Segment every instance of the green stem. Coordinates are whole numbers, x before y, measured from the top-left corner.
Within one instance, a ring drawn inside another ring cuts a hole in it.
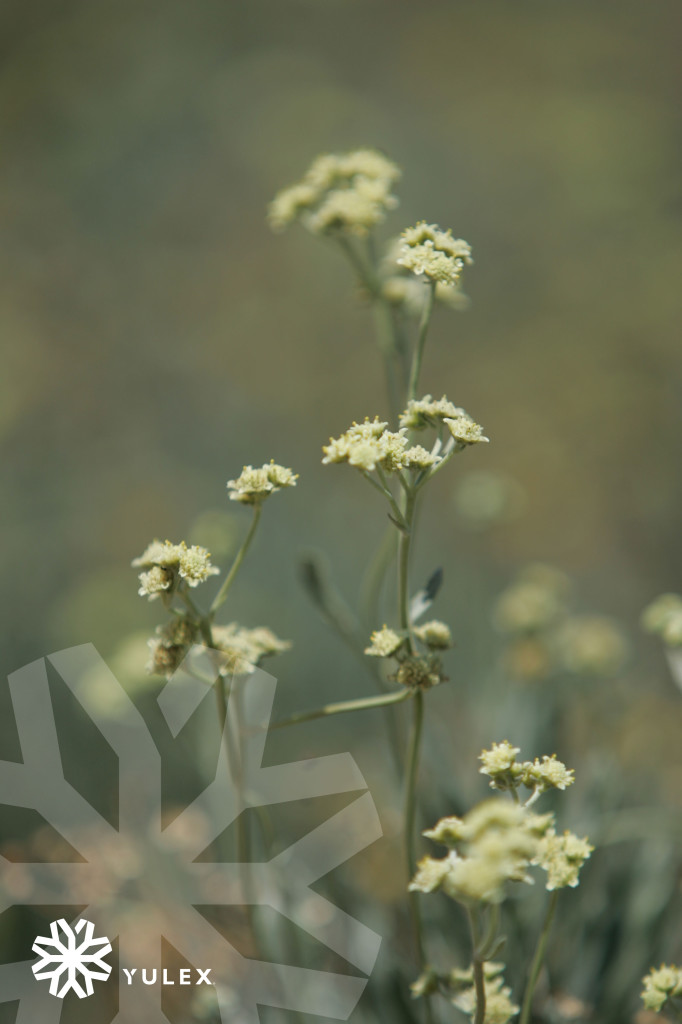
[[[311,711],[297,713],[290,717],[274,723],[269,726],[270,730],[282,728],[324,717],[386,706],[399,703],[415,695],[411,689],[404,689],[399,691],[370,697],[329,704]]]
[[[215,614],[225,601],[231,585],[244,559],[253,539],[259,523],[262,509],[261,503],[256,503],[253,507],[253,518],[248,532],[242,545],[237,554],[231,567],[210,608],[209,617],[212,620]]]
[[[417,809],[416,798],[423,727],[423,691],[417,691],[414,695],[412,728],[408,747],[404,807],[404,839],[405,857],[408,879],[412,878],[416,869],[416,813]],[[420,971],[422,972],[428,967],[424,940],[420,898],[418,893],[409,891],[409,906]],[[429,998],[427,995],[424,999],[425,1011],[429,1024],[433,1021],[433,1009]]]
[[[411,652],[414,653],[414,643],[409,613],[409,565],[412,529],[415,509],[415,496],[413,492],[406,495],[405,509],[403,517],[407,528],[401,532],[399,542],[398,583],[398,608],[400,628],[408,633]]]
[[[419,327],[418,336],[413,358],[408,389],[408,398],[413,401],[417,396],[418,385],[425,343],[435,302],[436,282],[432,280],[429,284],[429,291],[427,299],[422,315]]]
[[[486,1007],[484,960],[481,955],[480,948],[480,932],[475,910],[467,909],[472,941],[472,959],[476,1000],[475,1014],[473,1024],[484,1024]]]
[[[246,810],[244,770],[245,754],[245,742],[242,700],[242,692],[243,680],[234,678],[232,690],[234,714],[238,744],[236,786],[238,805],[235,823],[237,854],[237,859],[240,869],[246,915],[251,933],[256,949],[259,947],[257,926],[254,917],[254,902],[251,865],[252,857],[250,823]]]
[[[519,1024],[529,1024],[533,996],[542,967],[544,959],[549,936],[558,900],[558,889],[552,893],[548,906],[542,930],[537,943],[524,995],[523,1004]]]

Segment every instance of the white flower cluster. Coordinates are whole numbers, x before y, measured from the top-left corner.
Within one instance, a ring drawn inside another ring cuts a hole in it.
[[[363,423],[353,423],[349,429],[337,438],[330,438],[330,443],[323,447],[324,457],[322,461],[326,464],[345,462],[366,472],[372,472],[378,467],[390,473],[409,468],[428,468],[438,463],[441,458],[419,446],[410,446],[407,436],[407,429],[403,427],[397,432],[387,430],[388,423],[381,421],[376,416],[374,420],[365,419]]]
[[[293,473],[291,469],[278,465],[272,461],[259,468],[245,466],[240,476],[227,482],[230,500],[235,500],[245,504],[258,505],[272,494],[284,488],[296,486],[298,475]]]
[[[246,628],[234,623],[222,626],[213,626],[212,633],[215,647],[223,656],[220,663],[220,671],[223,676],[251,674],[264,658],[287,651],[291,648],[291,643],[280,639],[267,627]]]
[[[482,764],[480,773],[491,777],[490,788],[501,790],[514,790],[523,785],[537,793],[541,793],[551,789],[564,790],[574,782],[574,770],[568,768],[554,756],[544,755],[541,761],[538,757],[533,761],[518,762],[515,758],[521,749],[513,746],[507,739],[499,743],[493,743],[489,750],[483,750],[479,757]]]
[[[398,205],[391,189],[400,176],[400,168],[377,151],[362,149],[343,154],[325,154],[315,160],[300,182],[279,192],[269,206],[269,220],[273,230],[282,230],[298,219],[312,234],[324,234],[336,230],[364,237],[369,230],[384,219],[386,211]]]
[[[453,287],[458,284],[464,266],[472,263],[471,248],[464,240],[454,238],[450,230],[446,231],[420,221],[417,225],[404,231],[401,237],[402,242],[398,264],[418,275],[424,275],[433,282]]]
[[[171,591],[179,580],[185,580],[190,587],[195,587],[210,576],[217,574],[220,570],[210,563],[210,554],[205,548],[198,546],[189,546],[183,541],[176,545],[168,541],[154,540],[140,557],[133,560],[132,566],[146,570],[139,574],[140,585],[139,594],[153,600],[162,593]]]
[[[409,400],[407,408],[400,416],[400,427],[412,430],[420,430],[445,426],[459,447],[480,443],[486,443],[490,440],[483,433],[483,428],[473,420],[465,410],[456,406],[444,396],[440,399],[433,399],[431,395],[427,395],[420,399]]]
[[[500,902],[504,897],[504,885],[510,881],[531,881],[527,869],[539,852],[539,840],[552,824],[553,815],[536,815],[519,806],[497,797],[477,806],[462,819],[446,818],[424,835],[449,847],[449,854],[440,860],[426,856],[419,862],[417,874],[410,884],[410,890],[425,893],[441,890],[451,898],[465,904]]]

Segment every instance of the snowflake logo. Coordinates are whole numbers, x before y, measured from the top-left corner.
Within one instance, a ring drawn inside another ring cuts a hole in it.
[[[159,694],[154,732],[92,645],[84,645],[38,660],[10,676],[10,689],[23,761],[0,761],[0,804],[33,809],[77,852],[78,860],[14,862],[0,855],[0,913],[13,905],[74,906],[73,919],[88,916],[73,927],[82,942],[69,944],[69,926],[61,920],[52,926],[52,938],[37,940],[40,976],[52,961],[66,981],[57,994],[89,987],[87,974],[75,966],[95,932],[118,940],[118,1011],[113,1024],[161,1024],[168,1021],[161,999],[189,993],[191,989],[164,988],[169,946],[176,960],[211,973],[212,988],[197,992],[213,1000],[212,1013],[225,1024],[258,1024],[260,1004],[345,1021],[357,1004],[379,953],[381,937],[316,891],[314,883],[383,835],[364,777],[350,754],[339,753],[269,767],[262,762],[277,682],[260,669],[230,682],[226,725],[221,734],[210,682],[215,676],[212,652],[196,646]],[[119,811],[114,825],[95,808],[65,774],[53,707],[47,660],[117,757],[112,788]],[[354,794],[350,803],[284,849],[273,847],[267,859],[245,864],[231,862],[220,847],[228,830],[243,811],[341,793]],[[261,955],[246,955],[213,921],[208,911],[247,906],[272,910],[347,962],[352,972],[330,970],[327,952],[316,967],[292,965],[284,947]],[[19,1002],[16,1024],[59,1024],[64,1003],[51,997],[31,959],[0,965],[0,1002]],[[172,821],[162,803],[162,768],[166,771],[168,751],[181,751],[191,719],[206,762],[203,787],[186,806],[173,808]],[[238,765],[223,755],[226,748],[239,751]],[[59,981],[51,971],[51,994]]]
[[[50,924],[51,937],[38,937],[32,947],[41,958],[31,969],[38,980],[50,979],[50,994],[62,999],[72,989],[81,999],[93,994],[93,980],[107,980],[113,968],[102,959],[113,950],[108,938],[94,938],[94,924],[82,919],[72,928],[63,918]],[[58,937],[60,928],[65,937],[65,942]],[[60,980],[65,973],[66,979],[60,989]],[[85,932],[79,944],[78,939],[84,928]],[[83,983],[78,979],[80,974]]]

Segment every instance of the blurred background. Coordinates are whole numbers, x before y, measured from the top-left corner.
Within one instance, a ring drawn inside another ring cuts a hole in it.
[[[372,682],[316,613],[299,584],[298,561],[311,548],[323,550],[345,599],[353,606],[364,567],[386,527],[380,500],[350,468],[322,466],[320,446],[355,419],[387,411],[370,314],[337,250],[298,228],[274,237],[265,220],[267,204],[278,189],[299,178],[318,152],[376,146],[401,165],[400,206],[384,227],[386,239],[420,218],[450,227],[473,246],[475,265],[466,272],[467,311],[437,310],[422,375],[423,391],[445,392],[484,425],[492,443],[467,453],[440,479],[422,516],[415,577],[443,567],[446,581],[433,613],[451,623],[457,644],[445,664],[452,682],[430,695],[432,816],[451,812],[448,800],[482,796],[474,755],[516,729],[528,739],[535,706],[555,698],[510,678],[492,616],[498,595],[528,562],[549,562],[573,579],[575,609],[614,618],[628,639],[628,661],[607,680],[560,684],[569,729],[561,755],[584,758],[586,780],[568,825],[586,829],[600,820],[598,780],[611,779],[607,805],[660,810],[666,845],[664,893],[637,889],[630,918],[600,918],[603,934],[587,968],[558,974],[557,984],[585,1003],[601,1005],[599,1022],[633,1020],[640,972],[682,954],[669,929],[679,897],[679,848],[668,836],[680,810],[682,705],[659,644],[640,635],[640,611],[657,593],[682,587],[682,352],[679,335],[682,246],[680,5],[674,2],[405,0],[61,0],[4,0],[0,8],[0,366],[0,412],[3,603],[2,676],[51,651],[90,641],[121,674],[144,675],[144,640],[159,620],[158,607],[140,600],[130,562],[154,536],[206,544],[223,566],[248,525],[248,513],[227,501],[226,479],[271,458],[300,472],[299,486],[268,503],[259,536],[225,613],[248,626],[267,624],[294,645],[276,664],[278,713],[371,692]],[[374,714],[277,736],[272,760],[340,749],[353,751],[379,800],[389,787],[377,741],[382,721]],[[625,892],[627,870],[640,857],[642,886],[655,870],[638,840],[652,829],[639,823],[607,864],[595,857],[595,893]],[[478,517],[472,470],[513,494],[512,511]],[[365,1014],[387,1004],[410,1019],[388,962]],[[0,690],[3,756],[20,759],[5,682]],[[354,873],[384,872],[381,843]],[[469,777],[447,798],[454,769]],[[385,899],[402,898],[398,875]]]

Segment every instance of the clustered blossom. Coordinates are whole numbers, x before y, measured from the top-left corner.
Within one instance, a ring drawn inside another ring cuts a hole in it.
[[[238,501],[244,504],[258,505],[272,494],[284,488],[296,486],[298,475],[293,473],[291,469],[286,468],[271,461],[258,468],[245,466],[239,478],[227,482],[230,500]]]
[[[522,770],[521,779],[523,786],[544,792],[550,789],[564,790],[575,782],[574,769],[567,769],[565,765],[554,756],[543,755],[542,761],[536,758],[533,762],[525,762],[520,766]]]
[[[467,414],[464,413],[455,419],[445,418],[443,422],[447,427],[451,435],[457,444],[463,447],[480,443],[489,443],[489,438],[483,434],[483,428],[478,424]]]
[[[291,648],[291,642],[279,639],[268,627],[245,628],[234,622],[223,626],[213,626],[212,634],[215,647],[223,655],[220,666],[221,675],[251,674],[264,658],[287,651]]]
[[[646,608],[642,616],[642,624],[647,631],[661,636],[664,642],[671,647],[682,646],[682,596],[672,593],[668,593],[660,596]]]
[[[483,434],[483,428],[473,420],[465,410],[456,406],[445,397],[434,400],[430,394],[421,399],[409,401],[407,409],[400,415],[400,427],[412,430],[421,430],[429,427],[433,428],[442,425],[446,427],[459,447],[480,443],[486,443],[490,440]]]
[[[374,472],[378,467],[389,473],[397,472],[405,468],[429,467],[441,459],[419,446],[410,447],[405,427],[394,433],[386,429],[388,424],[375,417],[374,421],[367,418],[360,424],[354,422],[350,428],[337,438],[330,438],[329,444],[323,447],[324,457],[322,462],[326,464],[337,463],[347,463],[365,472]]]
[[[382,221],[387,211],[396,207],[398,202],[391,189],[400,176],[400,171],[396,164],[374,150],[362,149],[344,154],[325,154],[315,160],[300,182],[279,192],[269,206],[269,220],[273,229],[279,232],[298,219],[312,234],[326,234],[333,231],[339,231],[362,237],[367,235],[370,229]]]
[[[417,873],[409,886],[410,890],[425,893],[441,890],[451,898],[465,904],[500,902],[504,897],[504,885],[510,881],[531,881],[526,870],[539,851],[539,841],[554,820],[552,815],[538,816],[516,804],[495,797],[477,806],[462,819],[448,818],[438,823],[434,829],[425,834],[448,846],[450,850],[444,859],[425,857],[419,862]]]
[[[414,627],[414,636],[428,647],[435,650],[439,649],[443,650],[451,648],[453,644],[452,639],[451,631],[447,624],[437,620],[432,620],[419,626]]]
[[[132,566],[146,570],[139,574],[140,587],[139,594],[153,600],[162,593],[172,591],[179,579],[183,580],[191,587],[195,587],[210,576],[217,574],[220,570],[210,563],[210,554],[205,548],[198,546],[189,546],[183,541],[176,545],[168,541],[154,540],[140,557],[133,560]]]
[[[392,656],[402,647],[405,642],[405,637],[399,633],[385,626],[380,630],[374,631],[370,638],[370,644],[365,650],[365,654],[371,656],[384,658]]]
[[[467,414],[464,410],[456,406],[444,396],[440,399],[435,399],[429,394],[422,398],[410,400],[405,411],[400,415],[400,426],[413,430],[422,430],[428,427],[437,427],[447,418],[456,419]]]
[[[537,758],[533,761],[517,762],[516,755],[520,752],[520,748],[513,746],[507,739],[499,743],[493,743],[489,750],[483,750],[479,757],[481,764],[480,773],[489,776],[491,788],[499,790],[516,790],[520,784],[533,790],[534,796],[539,795],[550,789],[564,790],[574,782],[574,770],[568,768],[554,756],[544,755],[541,760]]]
[[[548,626],[556,621],[565,610],[565,599],[569,584],[568,578],[559,571],[541,564],[532,564],[521,571],[516,581],[499,596],[495,611],[495,622],[501,631],[511,633],[534,632]]]
[[[505,965],[494,963],[484,964],[485,1012],[485,1024],[507,1024],[519,1011],[519,1006],[512,1001],[510,987],[504,985],[504,980],[501,975]],[[467,986],[453,996],[452,1001],[454,1005],[464,1013],[474,1019],[476,1011],[476,989],[473,983],[473,968],[466,972],[456,972],[460,975],[470,975]]]
[[[567,671],[577,674],[612,675],[622,667],[628,655],[628,644],[620,628],[611,618],[596,616],[574,616],[564,623],[557,632],[556,640],[557,652],[563,666]],[[682,644],[682,615],[680,621],[681,629],[680,640]]]
[[[576,615],[571,613],[567,599],[570,591],[570,581],[564,573],[548,565],[534,564],[524,568],[513,583],[499,596],[494,613],[494,621],[500,631],[509,635],[509,643],[504,656],[508,669],[515,677],[527,680],[545,679],[555,670],[575,675],[612,676],[624,665],[629,651],[627,639],[617,622],[601,615]]]
[[[540,841],[539,848],[533,863],[538,865],[548,873],[546,888],[550,891],[566,887],[576,887],[579,883],[579,873],[584,863],[595,849],[585,838],[581,838],[567,830],[561,835],[557,835],[553,828],[547,831]]]
[[[669,1000],[676,998],[682,998],[682,969],[672,965],[662,965],[657,969],[653,968],[643,979],[644,988],[641,996],[645,1007],[655,1012],[660,1012]]]
[[[465,264],[472,264],[471,247],[464,241],[453,237],[450,230],[444,231],[437,226],[422,222],[404,231],[401,237],[402,243],[397,263],[419,276],[424,275],[434,282],[450,286],[457,285]]]
[[[387,244],[380,268],[381,276],[381,293],[384,300],[393,306],[400,308],[410,316],[417,317],[422,314],[428,301],[428,290],[424,286],[424,282],[399,263],[401,256],[403,243],[401,238],[395,238]],[[458,285],[436,283],[435,300],[456,310],[466,309],[470,301]]]

